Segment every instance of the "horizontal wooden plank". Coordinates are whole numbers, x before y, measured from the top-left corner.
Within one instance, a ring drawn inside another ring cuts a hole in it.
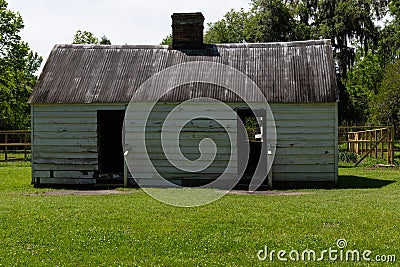
[[[225,120],[221,120],[220,123],[210,120],[199,120],[191,121],[187,122],[186,120],[172,120],[167,123],[163,120],[133,120],[125,121],[125,127],[128,129],[132,129],[138,127],[155,127],[153,126],[160,127],[177,127],[181,128],[186,127],[204,127],[217,128],[215,127],[224,128],[237,128],[237,120],[231,120],[227,119]]]
[[[290,127],[283,127],[277,126],[275,132],[276,130],[277,135],[286,134],[330,134],[335,135],[335,131],[334,127],[304,127],[300,126]],[[267,127],[267,132],[268,134],[269,130]]]
[[[34,164],[52,164],[59,165],[57,164],[66,165],[97,165],[98,163],[98,159],[96,158],[45,158],[39,157],[35,155],[34,160]]]
[[[189,160],[184,161],[176,160],[175,159],[175,164],[179,167],[184,167],[182,168],[191,167],[206,166],[206,164],[210,163],[210,162],[205,160],[203,161],[197,161],[193,162]],[[217,160],[211,161],[212,164],[210,166],[211,168],[215,168],[219,167],[224,168],[229,165],[229,159],[224,159],[222,160]],[[171,165],[170,161],[164,160],[151,159],[152,164],[158,168],[159,167],[170,167]],[[135,159],[133,159],[133,165],[137,165],[135,166],[141,165],[145,166],[148,162],[147,160]],[[236,166],[235,162],[233,162],[232,166]]]
[[[275,121],[276,127],[335,127],[336,123],[337,123],[335,119],[332,117],[333,118],[328,118],[324,120],[277,120]]]
[[[330,110],[334,111],[337,104],[338,103],[269,103],[270,109],[271,107],[272,112],[287,111],[289,110],[294,112],[311,111],[319,112],[323,110]]]
[[[97,133],[93,131],[89,132],[43,132],[35,131],[33,135],[33,136],[35,140],[44,139],[61,139],[59,138],[66,139],[96,139],[97,137]]]
[[[185,126],[184,128],[178,127],[177,126],[173,127],[165,126],[166,127],[156,126],[146,126],[146,132],[149,133],[158,133],[163,132],[167,133],[186,132],[207,132],[214,133],[216,132],[236,134],[237,132],[237,128],[235,127],[226,127],[228,128],[209,126],[193,126],[189,127]],[[132,127],[126,126],[125,130],[127,134],[141,133],[143,130],[144,126],[138,127]]]
[[[97,124],[97,118],[90,117],[74,118],[60,117],[62,118],[47,118],[37,117],[33,117],[33,123],[36,124]]]
[[[57,157],[51,158],[46,158],[38,157],[36,154],[33,162],[36,164],[61,164],[63,165],[70,164],[74,165],[87,164],[91,165],[98,164],[98,162],[97,158],[61,158]]]
[[[311,181],[321,182],[325,181],[334,182],[335,180],[335,173],[333,172],[316,172],[314,173],[273,173],[272,178],[273,176],[273,182],[282,182],[286,181],[291,182],[303,182],[301,181],[308,182],[313,182]]]
[[[35,164],[34,168],[39,171],[43,170],[66,171],[97,171],[98,169],[97,163],[96,165],[86,165],[82,164],[78,165],[65,164],[67,165],[57,164]]]
[[[56,152],[44,152],[40,150],[35,150],[34,155],[35,158],[40,159],[38,158],[47,159],[97,159],[99,153],[95,152],[82,152],[78,151],[74,152],[68,152],[60,151],[60,150]]]
[[[52,178],[78,178],[89,179],[93,178],[94,174],[94,172],[93,171],[89,172],[71,171],[40,171],[34,170],[33,172],[33,176],[35,177]]]
[[[273,164],[272,168],[273,174],[278,173],[302,173],[300,172],[308,173],[306,172],[312,173],[319,172],[323,173],[325,172],[329,173],[330,172],[334,172],[335,168],[335,165],[333,161],[332,164],[315,164],[311,165],[305,164],[302,165],[298,164],[283,164],[281,165],[277,164]]]
[[[34,144],[33,148],[32,149],[34,154],[38,152],[43,153],[52,153],[56,154],[61,153],[72,153],[76,154],[77,153],[89,154],[96,153],[97,155],[97,145],[95,146],[73,146],[75,145],[69,146],[62,146],[60,149],[60,146],[50,145],[42,145]]]
[[[186,149],[185,151],[191,150],[194,151],[199,151],[199,142],[196,140],[187,140],[187,142],[181,142],[179,146],[182,150]],[[146,145],[147,151],[150,151],[156,153],[160,152],[162,148],[159,140],[146,140]],[[127,148],[133,151],[139,152],[139,153],[144,151],[138,149],[142,148],[143,141],[139,140],[127,140],[125,143]],[[232,146],[217,144],[216,146],[221,153],[230,153],[231,149],[236,151],[237,147],[236,142],[230,145]],[[210,153],[210,154],[214,153],[214,146],[202,146],[204,153]],[[163,146],[165,148],[177,148],[174,142],[169,143],[165,142]]]
[[[0,146],[5,146],[3,147],[8,146],[29,146],[32,144],[30,143],[0,143]]]
[[[128,154],[128,159],[133,160],[142,160],[150,158],[153,160],[160,160],[165,159],[165,155],[158,153],[149,153],[151,154],[147,155],[144,153],[135,153],[131,158]],[[237,154],[232,154],[232,156],[228,153],[217,153],[215,156],[215,160],[224,160],[226,161],[230,159],[233,160],[237,160]],[[182,154],[190,160],[195,160],[199,158],[200,157],[200,153],[189,153],[185,154]],[[167,155],[169,159],[174,160],[181,159],[176,154]],[[210,154],[204,153],[204,156],[212,156],[215,154]]]
[[[97,130],[97,123],[93,123],[89,124],[90,123],[84,124],[45,124],[35,123],[34,126],[34,134],[36,131],[41,132],[96,132]]]
[[[191,120],[197,118],[209,118],[215,120],[237,120],[237,114],[232,110],[228,111],[226,110],[206,111],[181,109],[180,111],[174,111],[172,114],[172,111],[163,111],[153,112],[149,114],[148,112],[130,112],[126,113],[125,120],[131,121],[132,120],[148,120],[146,119],[153,120],[166,120],[168,115],[170,120]]]
[[[35,137],[34,142],[35,146],[38,145],[49,145],[58,146],[61,151],[63,146],[82,146],[86,147],[91,146],[96,146],[97,148],[97,140],[95,139],[36,139]]]
[[[286,164],[290,165],[291,164],[306,164],[310,165],[327,164],[334,164],[335,160],[335,155],[333,154],[310,156],[312,155],[294,155],[296,156],[290,155],[292,156],[286,155],[281,155],[277,154],[279,155],[275,155],[274,162],[274,164],[282,164],[282,165]]]
[[[304,148],[309,147],[319,147],[317,146],[324,147],[336,147],[336,145],[335,140],[314,141],[312,140],[300,140],[294,141],[296,140],[291,141],[279,140],[278,138],[277,147],[280,148],[300,147]]]
[[[34,118],[70,118],[74,120],[78,120],[81,118],[91,118],[95,120],[97,120],[97,112],[95,111],[87,111],[83,110],[85,111],[35,111],[33,115],[34,115]]]
[[[202,174],[222,174],[223,172],[231,174],[236,174],[237,172],[237,168],[235,165],[234,167],[226,169],[227,168],[217,167],[210,167],[205,170],[200,173]],[[163,174],[170,174],[177,175],[181,174],[185,175],[191,173],[189,172],[183,172],[177,171],[177,169],[173,167],[159,167],[159,172]],[[149,168],[146,166],[141,166],[133,164],[133,165],[129,164],[129,169],[133,171],[133,173],[149,173]]]
[[[45,178],[37,177],[40,178],[40,183],[43,184],[56,184],[61,185],[59,184],[70,185],[86,185],[95,184],[97,180],[93,179],[85,179],[61,178]]]
[[[294,155],[298,156],[309,155],[318,155],[323,156],[327,154],[335,154],[335,147],[324,146],[316,147],[311,146],[307,147],[301,147],[295,146],[297,147],[278,147],[276,150],[276,154],[279,155],[285,156],[286,155]]]
[[[84,112],[102,110],[125,110],[128,103],[103,103],[101,104],[33,104],[33,112],[79,112],[83,111]]]
[[[335,140],[335,136],[330,134],[277,134],[277,138],[278,142],[289,141],[313,141],[317,142],[324,141],[333,141]]]

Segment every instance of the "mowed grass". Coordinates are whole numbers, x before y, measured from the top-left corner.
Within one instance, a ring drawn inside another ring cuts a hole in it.
[[[372,250],[371,257],[378,255],[395,255],[400,262],[400,171],[392,169],[340,168],[340,183],[338,188],[330,190],[302,190],[292,191],[308,193],[303,195],[228,195],[218,201],[206,206],[195,208],[177,208],[158,202],[141,191],[124,195],[84,196],[69,195],[61,196],[44,196],[45,189],[34,189],[30,184],[30,168],[22,164],[9,165],[0,165],[0,266],[267,266],[283,265],[275,255],[273,261],[258,261],[257,252],[267,246],[271,250],[299,250],[311,249],[319,252],[328,248],[337,249],[336,243],[337,239],[346,239],[348,243],[346,249]],[[324,262],[306,262],[312,266],[340,265],[351,266],[383,265],[378,263],[329,261],[327,257]],[[289,266],[302,266],[304,262],[288,261]]]

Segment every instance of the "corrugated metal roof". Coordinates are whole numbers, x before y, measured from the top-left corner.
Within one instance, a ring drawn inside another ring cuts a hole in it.
[[[169,67],[182,63],[196,61],[206,61],[220,63],[234,68],[244,73],[258,85],[268,102],[290,103],[333,102],[337,101],[337,88],[332,48],[328,40],[282,43],[233,44],[207,45],[203,50],[174,50],[166,46],[125,45],[121,46],[85,45],[56,45],[52,51],[29,101],[31,103],[98,103],[129,102],[137,89],[147,80],[155,74]],[[210,97],[227,102],[238,102],[242,101],[238,96],[215,85],[194,83],[182,86],[164,96],[163,100],[170,101],[180,101],[197,96]],[[141,100],[149,100],[160,95],[156,90],[144,95]],[[227,77],[220,77],[216,74],[217,79],[240,79],[233,73]],[[243,95],[250,95],[254,92],[245,86],[242,90]]]

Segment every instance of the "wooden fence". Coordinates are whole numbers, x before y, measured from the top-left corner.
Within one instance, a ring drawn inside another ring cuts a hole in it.
[[[387,164],[394,164],[394,127],[390,126],[384,127],[360,126],[353,127],[339,127],[339,144],[347,143],[347,150],[354,153],[358,155],[362,155],[360,159],[357,162],[355,166],[357,166],[368,156],[376,158],[387,159]]]
[[[31,131],[0,131],[0,152],[3,155],[0,157],[0,161],[22,160],[26,160],[28,158],[28,154],[30,154],[31,146],[30,139]]]

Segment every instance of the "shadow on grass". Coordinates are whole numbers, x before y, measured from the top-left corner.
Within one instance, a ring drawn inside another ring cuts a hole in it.
[[[367,178],[363,177],[353,176],[339,176],[338,183],[336,187],[336,188],[341,189],[367,189],[382,188],[396,182],[397,181],[387,180],[383,180]]]

